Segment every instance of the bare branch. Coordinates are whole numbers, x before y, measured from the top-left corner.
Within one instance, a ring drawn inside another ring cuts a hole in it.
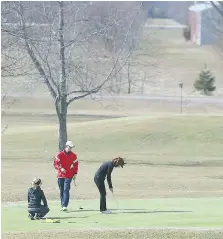
[[[82,95],[73,97],[67,102],[68,105],[73,102],[73,101],[78,100],[94,93],[96,93],[115,75],[112,75],[112,74],[114,70],[115,69],[118,62],[121,54],[124,48],[126,42],[128,38],[129,32],[137,16],[138,15],[141,8],[142,7],[140,7],[128,28],[127,32],[126,33],[125,38],[120,49],[115,61],[111,70],[105,80],[99,85],[98,86]],[[117,74],[123,68],[128,59],[131,54],[131,51],[126,58],[125,62],[124,63],[120,69],[115,73]]]
[[[6,103],[5,104],[6,100],[6,96],[5,94],[2,98],[2,104],[4,108],[4,110],[2,110],[1,117],[2,115],[2,120],[5,115],[6,111],[12,107],[12,105],[14,105],[16,101],[16,99],[15,99],[5,107]],[[2,137],[3,135],[8,128],[9,127],[7,123],[2,129],[1,132]]]
[[[60,52],[61,70],[61,76],[60,89],[60,93],[64,98],[66,94],[65,89],[66,91],[66,73],[65,64],[66,66],[65,60],[65,56],[64,39],[64,8],[63,4],[65,4],[61,1],[59,2],[60,8],[60,21],[59,36]]]
[[[1,131],[1,136],[3,136],[3,135],[8,128],[8,125],[6,125]]]
[[[20,18],[23,31],[23,34],[27,51],[30,57],[38,70],[40,74],[43,78],[45,81],[46,85],[47,85],[50,92],[53,97],[56,98],[56,93],[52,86],[51,85],[48,78],[47,77],[40,63],[37,59],[29,43],[27,38],[26,27],[25,23],[24,18],[23,6],[21,2],[19,2],[21,14],[20,13]]]
[[[215,3],[216,2],[211,1],[212,6],[217,10],[219,14],[223,17],[223,2],[217,2],[219,3],[221,7],[218,7],[220,6]]]

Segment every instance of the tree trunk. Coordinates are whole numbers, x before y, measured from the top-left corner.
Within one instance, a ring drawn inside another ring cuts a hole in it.
[[[132,93],[131,92],[131,85],[130,72],[130,63],[128,63],[128,69],[127,67],[128,75],[128,94]]]
[[[146,79],[146,73],[144,73],[144,79],[142,80],[141,93],[142,95],[144,92],[144,86]]]
[[[59,150],[63,150],[65,146],[65,144],[67,140],[67,110],[68,106],[67,101],[67,92],[66,88],[67,86],[66,71],[66,67],[64,41],[64,6],[62,1],[59,2],[60,10],[60,15],[59,13],[60,18],[59,25],[60,25],[59,32],[60,55],[61,67],[61,75],[59,91],[59,98],[58,105],[59,105],[58,109],[59,129],[58,135],[59,139],[58,138],[59,144]]]
[[[64,118],[64,115],[60,115],[59,120],[58,138],[59,145],[58,146],[60,151],[63,150],[67,141],[67,119],[66,115]]]
[[[60,112],[58,114],[59,125],[58,134],[58,138],[59,146],[58,144],[59,150],[63,150],[65,146],[68,137],[67,130],[67,106],[68,108],[66,101],[65,102],[63,98],[59,103],[60,105]]]

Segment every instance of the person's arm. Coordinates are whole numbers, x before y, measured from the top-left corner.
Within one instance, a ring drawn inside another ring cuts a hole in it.
[[[30,201],[30,190],[28,188],[28,196],[27,194],[28,198],[28,204]]]
[[[73,156],[73,161],[70,167],[70,168],[72,172],[74,182],[75,180],[76,179],[79,167],[78,158],[77,160],[77,155],[75,154],[73,154],[74,158]]]
[[[60,157],[60,153],[59,153],[55,156],[54,161],[54,168],[58,170],[61,170],[62,172],[66,172],[66,170],[62,168]]]
[[[41,200],[43,201],[43,205],[47,207],[48,207],[47,200],[43,191],[42,189],[41,192]]]
[[[111,178],[111,174],[113,170],[113,166],[111,165],[109,165],[107,173],[107,180],[109,187],[110,190],[113,189]]]

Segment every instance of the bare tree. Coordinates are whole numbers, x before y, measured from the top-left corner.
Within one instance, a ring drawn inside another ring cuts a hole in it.
[[[2,121],[3,121],[6,115],[8,109],[9,109],[15,104],[16,100],[16,98],[12,98],[12,99],[10,98],[8,99],[7,95],[2,95],[1,100],[2,111],[1,112],[1,117]],[[8,128],[9,126],[7,122],[6,122],[4,126],[1,129],[1,134],[3,137],[3,135]]]
[[[210,34],[212,34],[212,35],[214,39],[216,47],[217,45],[218,54],[219,52],[222,57],[223,55],[223,2],[220,1],[216,2],[211,1],[211,5],[214,7],[208,13],[206,19],[203,20],[206,20],[205,25]]]
[[[108,86],[109,82],[124,66],[131,52],[128,47],[130,42],[137,33],[136,29],[143,23],[137,20],[142,12],[141,3],[137,2],[128,3],[123,2],[112,4],[109,2],[7,2],[3,8],[4,12],[2,19],[2,32],[5,36],[5,43],[10,37],[14,43],[12,48],[21,52],[22,59],[25,63],[23,74],[28,70],[31,73],[37,75],[46,86],[54,100],[59,123],[58,137],[59,139],[59,149],[63,148],[68,137],[67,132],[67,118],[68,108],[71,103],[75,101],[101,91]],[[7,59],[10,63],[7,68],[7,72],[13,72],[9,65],[12,64],[11,57],[18,59],[11,47],[7,52]],[[26,60],[31,58],[31,63]]]
[[[222,1],[218,1],[218,3],[211,1],[212,6],[216,9],[221,16],[222,18],[223,16],[223,2]]]
[[[134,50],[131,55],[128,59],[128,61],[123,71],[125,70],[124,78],[127,79],[127,90],[127,94],[131,94],[134,88],[139,90],[138,91],[142,94],[144,92],[144,88],[147,83],[149,83],[151,78],[155,76],[158,72],[153,70],[159,68],[161,61],[157,58],[157,54],[159,50],[153,43],[148,40],[148,46],[142,50],[138,49],[134,49]],[[149,35],[152,34],[151,32]]]

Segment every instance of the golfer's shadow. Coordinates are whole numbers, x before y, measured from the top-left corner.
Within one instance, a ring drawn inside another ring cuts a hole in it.
[[[155,213],[187,213],[192,212],[194,211],[177,210],[156,210],[150,211],[147,209],[119,209],[121,210],[117,209],[112,209],[110,210],[114,213],[113,214],[123,213],[136,214],[142,213],[140,214],[147,213],[152,213],[150,214]],[[99,210],[91,209],[85,209],[81,210],[72,210],[67,212],[67,213],[78,212],[99,212]]]
[[[114,211],[113,214],[125,213],[132,214],[144,214],[149,213],[147,214],[163,213],[190,213],[194,211],[190,211],[176,210],[155,210],[151,211],[143,209],[126,209],[122,210],[124,209],[119,210],[117,209],[112,210]]]
[[[99,212],[99,209],[81,209],[79,210],[70,210],[65,213],[81,212]],[[133,211],[131,210],[137,211],[141,210],[145,211],[145,209],[121,209],[121,211]],[[116,209],[109,209],[113,212],[114,211],[118,211],[117,207]]]

